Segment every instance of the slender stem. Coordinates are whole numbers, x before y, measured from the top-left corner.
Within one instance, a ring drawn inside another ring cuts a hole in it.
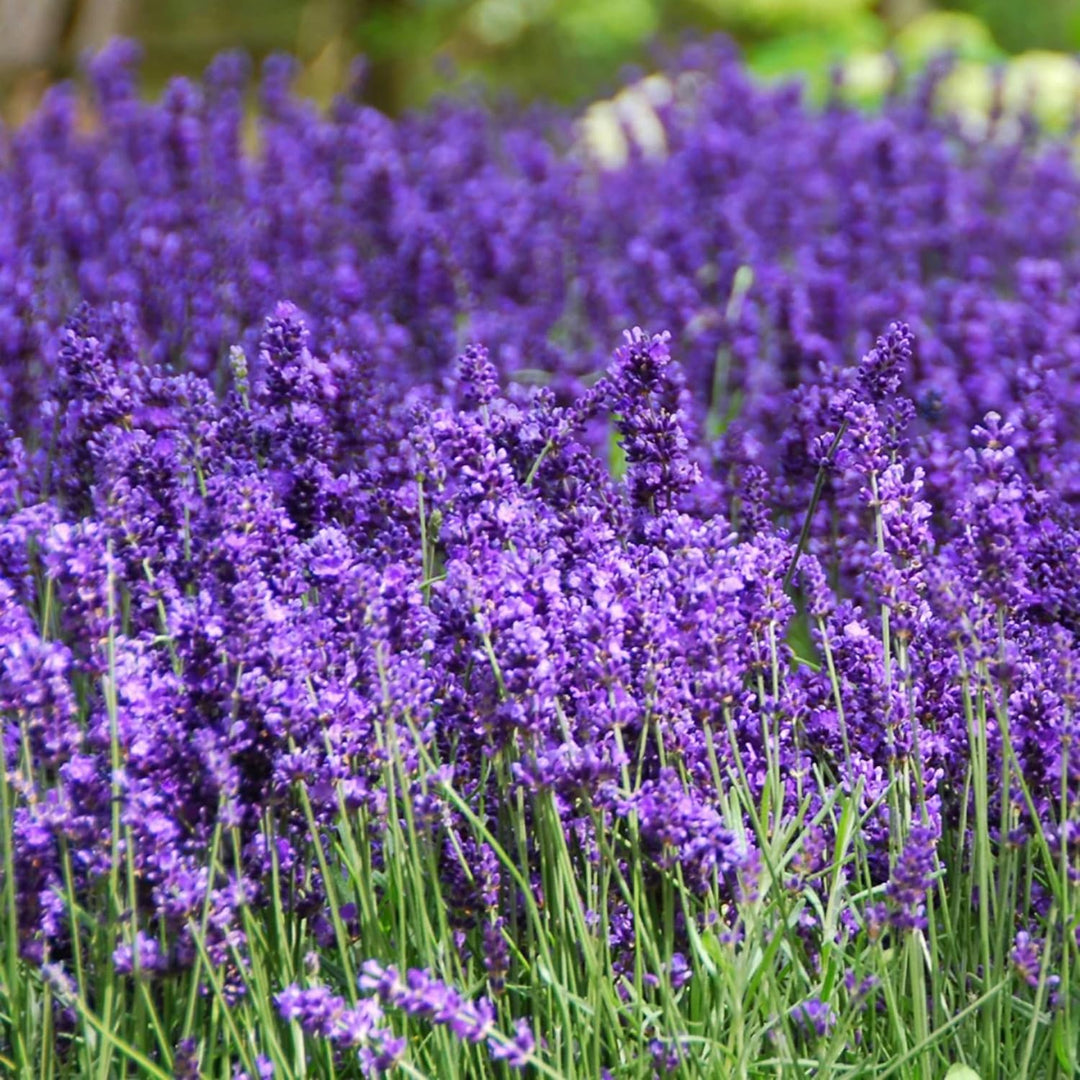
[[[822,496],[832,460],[848,428],[850,422],[846,417],[842,422],[825,457],[819,467],[812,496],[792,558],[783,580],[783,590],[788,592],[800,558],[808,542],[815,512]]]

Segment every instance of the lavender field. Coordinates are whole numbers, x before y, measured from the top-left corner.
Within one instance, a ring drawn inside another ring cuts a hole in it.
[[[82,90],[53,87],[30,122],[0,141],[0,1074],[22,1080],[153,1078],[828,1078],[991,1080],[1080,1076],[1080,174],[1071,141],[1001,108],[977,126],[938,107],[944,63],[897,85],[873,113],[847,106],[842,84],[820,109],[803,103],[798,86],[758,86],[728,44],[688,46],[650,83],[650,142],[628,123],[622,163],[596,159],[573,111],[460,97],[393,120],[363,104],[363,76],[324,114],[292,92],[293,62],[221,55],[198,84],[176,79],[154,104],[140,98],[135,47],[118,42],[91,62]]]

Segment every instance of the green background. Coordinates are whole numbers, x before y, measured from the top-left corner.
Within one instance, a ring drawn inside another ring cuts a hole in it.
[[[76,69],[80,53],[119,31],[139,38],[146,50],[145,79],[151,92],[173,73],[197,74],[217,50],[241,46],[258,58],[274,50],[289,50],[304,62],[301,90],[324,102],[342,85],[350,58],[360,52],[369,57],[368,100],[392,113],[422,103],[437,91],[476,79],[521,96],[573,101],[601,95],[615,87],[627,64],[648,65],[654,42],[673,43],[686,34],[725,30],[741,44],[751,64],[765,76],[808,75],[813,92],[824,87],[832,63],[848,63],[857,86],[865,82],[871,95],[880,81],[881,58],[893,51],[909,66],[942,47],[953,47],[971,62],[1001,64],[1022,53],[1024,71],[1050,69],[1058,97],[1072,94],[1071,53],[1080,49],[1080,0],[853,0],[225,0],[49,0],[57,12],[48,48],[32,63],[10,66],[3,74],[10,100],[30,101],[39,87]]]

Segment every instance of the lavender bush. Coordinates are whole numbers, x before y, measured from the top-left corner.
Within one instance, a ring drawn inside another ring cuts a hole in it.
[[[1002,115],[976,136],[935,112],[937,68],[866,116],[834,99],[810,112],[794,88],[758,89],[723,43],[673,57],[655,111],[664,145],[610,170],[591,160],[568,113],[457,101],[393,122],[362,105],[362,77],[325,117],[290,94],[291,63],[269,60],[258,88],[258,133],[247,149],[245,61],[224,55],[199,86],[177,80],[156,105],[138,99],[132,48],[118,44],[90,65],[96,107],[88,119],[71,88],[55,88],[27,128],[5,134],[0,172],[0,813],[0,1068],[27,1077],[655,1077],[1072,1077],[1080,1068],[1080,748],[1080,522],[1080,180],[1066,146]]]

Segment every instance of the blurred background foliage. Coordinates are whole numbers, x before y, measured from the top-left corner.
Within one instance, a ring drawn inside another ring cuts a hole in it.
[[[740,44],[751,65],[764,77],[806,76],[811,94],[824,94],[833,65],[842,66],[849,94],[872,103],[888,84],[897,66],[914,67],[945,48],[959,56],[946,93],[956,107],[976,113],[989,107],[998,80],[1008,101],[1030,102],[1050,124],[1063,122],[1080,96],[1080,68],[1072,55],[1080,49],[1080,0],[575,0],[0,0],[0,71],[7,117],[15,120],[34,104],[44,84],[75,71],[80,54],[121,33],[143,42],[148,93],[176,73],[197,74],[217,50],[241,46],[257,58],[279,49],[295,53],[302,62],[301,90],[324,103],[343,85],[351,58],[361,52],[368,58],[366,94],[371,102],[392,114],[422,103],[436,92],[475,80],[519,96],[572,101],[604,96],[630,64],[648,68],[656,49],[690,34],[725,31]]]

